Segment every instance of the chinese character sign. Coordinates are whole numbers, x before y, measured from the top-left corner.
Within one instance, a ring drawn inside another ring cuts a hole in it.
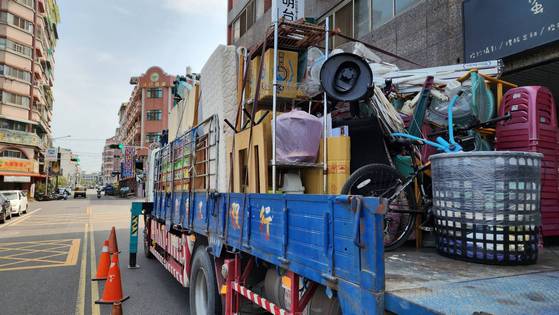
[[[134,176],[134,168],[135,148],[133,147],[126,147],[125,150],[125,155],[122,170],[122,178],[129,178]]]
[[[464,2],[464,51],[466,62],[474,62],[501,58],[515,54],[559,39],[559,1],[553,0],[525,0],[521,1],[499,0],[488,1],[484,0],[470,0]]]
[[[304,10],[305,0],[272,0],[272,21],[275,21],[279,19],[283,18],[288,21],[294,21],[299,19],[304,18]]]

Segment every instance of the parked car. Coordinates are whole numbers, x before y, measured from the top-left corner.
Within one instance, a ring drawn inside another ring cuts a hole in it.
[[[4,223],[6,220],[11,219],[12,215],[11,214],[11,204],[9,200],[0,195],[0,223]]]
[[[28,208],[29,206],[28,202],[27,197],[23,191],[17,190],[10,191],[1,191],[0,194],[5,198],[9,200],[11,205],[11,214],[21,215],[23,213],[27,213]]]
[[[74,197],[76,200],[79,196],[80,197],[86,198],[86,190],[85,188],[80,186],[76,186],[74,192]]]
[[[103,189],[105,193],[105,195],[107,195],[111,196],[115,195],[115,188],[111,185],[106,185]]]

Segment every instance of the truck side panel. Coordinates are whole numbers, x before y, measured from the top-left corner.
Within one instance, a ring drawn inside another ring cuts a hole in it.
[[[182,229],[196,233],[198,237],[207,237],[213,255],[220,256],[222,247],[227,246],[240,250],[257,258],[292,271],[308,279],[337,290],[344,314],[374,314],[382,312],[382,299],[384,286],[382,217],[383,205],[375,198],[363,198],[362,207],[345,196],[307,195],[238,194],[217,194],[193,193],[187,196],[167,194],[158,195],[166,201],[157,203],[161,209],[155,211],[161,220],[180,222],[182,217]],[[166,243],[166,250],[169,250],[169,239],[159,238]]]

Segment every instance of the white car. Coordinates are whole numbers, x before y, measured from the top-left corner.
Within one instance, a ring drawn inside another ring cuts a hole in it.
[[[22,191],[18,190],[14,190],[12,191],[0,191],[3,196],[10,201],[11,207],[11,213],[13,214],[20,215],[27,212],[29,206],[27,197]]]

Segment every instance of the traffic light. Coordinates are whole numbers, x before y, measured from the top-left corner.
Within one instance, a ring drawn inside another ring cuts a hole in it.
[[[71,161],[74,162],[76,162],[79,166],[80,160],[80,158],[78,157],[74,158],[71,158]]]
[[[124,144],[120,143],[118,144],[110,144],[109,147],[111,149],[118,149],[123,150],[124,148]]]

